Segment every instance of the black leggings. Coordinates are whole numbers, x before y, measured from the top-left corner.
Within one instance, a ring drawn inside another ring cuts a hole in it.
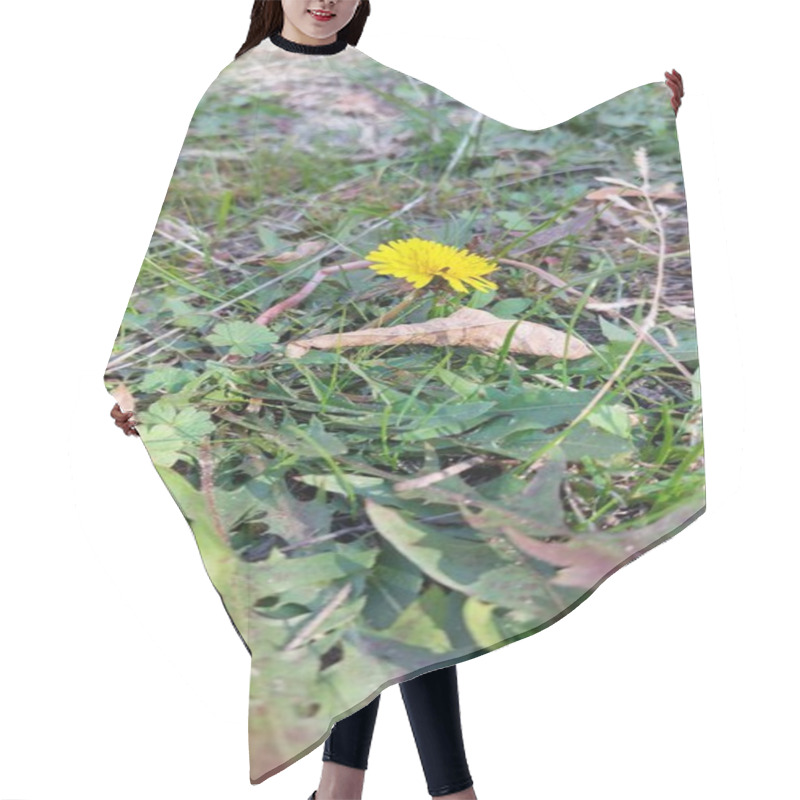
[[[399,684],[425,776],[429,794],[434,797],[461,791],[473,785],[466,758],[461,727],[456,669],[454,665],[422,674],[416,678]],[[371,703],[335,724],[324,746],[322,760],[334,762],[359,769],[366,770],[381,695],[378,695]]]

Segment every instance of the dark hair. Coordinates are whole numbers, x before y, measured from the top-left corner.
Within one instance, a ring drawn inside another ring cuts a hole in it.
[[[284,21],[283,7],[280,0],[255,0],[250,15],[251,20],[249,30],[245,41],[236,54],[235,59],[256,46],[262,41],[276,32],[282,32]],[[344,39],[351,45],[355,46],[358,42],[370,11],[369,0],[361,0],[351,20],[338,32],[337,39]]]

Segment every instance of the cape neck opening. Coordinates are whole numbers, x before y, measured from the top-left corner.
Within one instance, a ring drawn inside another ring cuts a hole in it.
[[[336,41],[327,44],[315,45],[302,44],[286,38],[279,32],[277,31],[269,36],[271,42],[278,47],[290,52],[301,53],[309,55],[330,55],[343,51],[348,45],[347,40],[341,37],[341,30],[337,35]]]

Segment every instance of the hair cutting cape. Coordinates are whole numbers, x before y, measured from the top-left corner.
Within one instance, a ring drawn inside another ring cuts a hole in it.
[[[617,570],[681,530],[704,510],[703,444],[687,220],[675,115],[663,80],[639,86],[550,128],[530,131],[501,123],[408,74],[385,66],[352,46],[332,55],[289,52],[267,39],[223,69],[196,108],[104,374],[105,388],[134,419],[155,470],[188,522],[209,577],[252,659],[249,716],[250,781],[258,784],[323,744],[334,722],[362,708],[387,686],[482,655],[536,633],[571,611]]]

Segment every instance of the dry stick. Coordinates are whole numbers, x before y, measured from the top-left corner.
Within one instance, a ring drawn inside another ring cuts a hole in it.
[[[523,268],[534,273],[547,282],[556,287],[564,290],[568,293],[579,298],[583,298],[583,293],[571,286],[564,280],[553,275],[542,267],[506,257],[498,258],[498,262]],[[620,301],[615,304],[605,303],[589,295],[589,300],[584,307],[591,310],[618,316],[610,306],[615,305],[632,305],[647,302],[639,299],[632,299]]]
[[[171,335],[176,337],[173,342],[182,335],[180,331],[169,330],[127,351],[115,359],[109,361],[106,369],[110,370],[127,361],[135,354],[140,351],[148,348],[153,344]],[[152,358],[153,354],[147,358]]]
[[[596,172],[606,166],[602,164],[585,164],[556,170],[544,171],[534,174],[525,174],[503,181],[499,181],[494,184],[494,188],[498,190],[523,183],[527,184],[535,180],[540,180],[559,175],[589,171]],[[484,191],[484,187],[471,188],[473,189],[464,188],[459,193],[460,197]],[[545,217],[537,217],[541,220]]]
[[[199,461],[201,477],[201,491],[205,498],[215,532],[221,541],[230,548],[230,543],[227,531],[223,523],[215,502],[214,495],[213,464],[210,441],[207,437],[201,445]]]
[[[358,330],[362,330],[381,327],[396,317],[416,301],[420,293],[421,289],[416,286],[411,292],[396,305],[375,319],[360,327]]]
[[[311,261],[321,259],[340,248],[340,244],[336,242],[328,248],[321,251],[295,267],[290,269],[211,309],[209,313],[214,314],[227,307],[235,304],[255,293],[272,285],[283,281],[287,278],[292,277],[306,268]],[[428,191],[421,194],[384,218],[367,228],[352,240],[354,241],[364,237],[376,230],[389,225],[391,221],[402,216],[408,211],[424,201]]]
[[[480,455],[476,455],[464,461],[453,464],[443,469],[417,477],[399,481],[393,485],[393,491],[404,491],[413,489],[424,488],[449,477],[453,475],[459,474],[477,465],[488,461],[488,456]]]
[[[475,133],[485,115],[480,112],[476,112],[469,129],[462,138],[452,158],[434,186],[429,187],[399,209],[362,232],[361,237],[389,224],[393,219],[400,217],[420,203],[436,194],[445,178],[449,175],[463,156],[470,141],[474,139]],[[296,268],[261,284],[228,301],[221,304],[209,311],[209,315],[214,315],[229,306],[237,303],[249,296],[304,269],[308,265],[304,262]],[[255,321],[261,324],[267,324],[264,320],[272,310],[273,314],[269,319],[273,319],[284,309],[278,310],[274,306],[261,314]],[[127,360],[133,351],[129,351],[117,359],[112,366],[116,366]],[[344,268],[357,268],[354,266],[338,265],[334,267],[325,267],[320,272],[327,269],[332,272]],[[334,245],[324,252],[317,254],[316,258],[323,258],[329,253],[334,251],[338,245]],[[222,359],[232,363],[238,361],[239,357],[230,355]],[[317,273],[312,280],[317,279],[317,284],[325,276]],[[175,341],[180,340],[185,336],[185,332],[180,332]],[[312,291],[316,284],[312,284],[308,291]],[[141,347],[145,347],[152,344],[152,340]],[[576,169],[586,169],[589,167],[580,167]],[[362,262],[363,267],[369,262]],[[544,271],[540,271],[546,275],[550,275]],[[561,170],[567,172],[573,170]],[[163,231],[158,232],[163,235]]]
[[[236,304],[253,294],[282,281],[305,269],[312,259],[311,258],[294,268],[272,278],[211,309],[207,313],[211,316],[228,307]],[[402,216],[408,211],[424,201],[430,190],[426,190],[394,212],[367,228],[354,239],[359,239],[389,224],[393,220]],[[119,357],[113,362],[113,366],[117,366],[127,361],[131,353],[149,346],[158,339],[148,340],[148,341],[133,351],[129,351]],[[340,245],[336,243],[328,248],[314,255],[313,259],[320,259],[337,250]],[[179,341],[187,335],[185,331],[180,330],[172,343]],[[231,356],[227,360],[234,363],[239,360],[239,356]],[[166,334],[175,332],[171,331]]]
[[[254,320],[256,324],[267,325],[285,311],[300,304],[319,284],[327,276],[340,271],[366,268],[372,262],[364,261],[356,261],[337,265],[330,265],[320,269],[297,293],[268,308]],[[510,258],[498,258],[498,262],[527,269],[553,285],[577,296],[583,295],[564,281],[540,267]],[[584,307],[599,313],[606,313],[615,318],[621,319],[631,326],[637,333],[642,333],[640,326],[614,309],[613,305],[632,304],[638,305],[648,301],[633,299],[613,304],[602,302],[593,298]],[[661,352],[680,373],[688,380],[692,380],[692,374],[648,332],[644,331],[643,335],[651,345]],[[417,295],[414,291],[411,296],[407,297],[400,306],[362,328],[376,327],[383,324],[409,305]],[[227,359],[232,361],[234,356]],[[652,251],[646,251],[653,255]]]
[[[544,280],[559,288],[577,297],[583,297],[582,293],[567,284],[567,282],[553,275],[543,268],[514,259],[506,258],[498,258],[498,262],[520,267],[535,273]],[[584,307],[598,313],[606,313],[613,318],[623,320],[638,333],[642,332],[640,326],[614,309],[607,307],[610,305],[591,297]],[[666,350],[660,342],[645,331],[644,336],[648,342],[666,357],[670,362],[687,380],[692,381],[692,376],[685,366]],[[639,304],[641,300],[630,300],[631,304]],[[658,255],[650,251],[646,251],[653,255]]]
[[[597,527],[593,522],[587,521],[586,517],[581,510],[574,493],[568,481],[565,481],[563,485],[565,497],[573,512],[582,524],[587,525],[590,531],[596,531]]]
[[[321,612],[301,629],[298,633],[286,646],[283,651],[287,651],[295,649],[306,643],[321,624],[347,599],[353,588],[351,583],[346,583]]]
[[[435,185],[426,189],[399,209],[363,231],[359,238],[389,224],[393,219],[401,217],[417,205],[435,195],[445,177],[451,172],[466,150],[466,146],[471,140],[484,115],[477,111],[469,128],[463,137],[453,157]],[[208,313],[213,316],[225,308],[240,302],[247,297],[276,282],[291,276],[308,265],[304,262],[296,268],[269,280],[212,309]],[[345,268],[358,268],[350,265],[339,265],[334,268],[322,268],[307,285],[309,293],[316,286],[312,282],[316,278],[318,283],[324,276],[324,269],[335,271]],[[260,324],[267,324],[263,319],[276,307],[272,307],[261,314],[255,321]],[[323,258],[338,247],[338,243],[315,257]],[[129,352],[118,358],[116,364],[128,359]],[[236,363],[239,357],[229,355],[225,360]],[[177,339],[183,338],[185,333],[181,332]],[[361,262],[360,266],[366,266],[369,262]],[[271,319],[281,311],[275,311]],[[164,235],[163,230],[159,230],[160,235]],[[297,303],[303,298],[299,296]],[[170,236],[164,237],[173,240]],[[191,250],[191,246],[185,245]],[[354,265],[358,262],[350,262]]]
[[[500,263],[521,267],[536,274],[547,282],[558,288],[563,289],[572,294],[582,296],[582,293],[572,287],[568,286],[566,281],[553,275],[546,270],[538,266],[517,260],[505,257],[495,259]]]
[[[691,382],[693,380],[693,376],[686,367],[664,348],[664,346],[648,332],[644,330],[643,335],[645,339],[668,359],[672,364],[685,378]],[[639,333],[643,330],[632,320],[622,315],[616,315],[629,325],[635,332]]]
[[[530,373],[537,379],[547,384],[555,386],[555,387],[569,391],[576,392],[579,390],[566,384],[561,381],[557,380],[545,375],[537,373]]]
[[[364,260],[359,260],[342,264],[330,265],[319,269],[314,275],[299,291],[282,301],[270,307],[264,311],[253,321],[257,324],[267,325],[282,313],[288,309],[296,306],[310,294],[326,276],[338,272],[366,268],[371,262]]]
[[[649,311],[632,344],[620,363],[611,375],[592,399],[567,427],[544,447],[535,453],[529,461],[536,460],[553,447],[562,442],[570,432],[592,412],[624,371],[648,334],[649,329],[655,324],[663,286],[666,245],[665,236],[661,220],[654,207],[648,191],[642,187],[641,191],[656,222],[656,230],[659,240],[659,244],[656,281]]]
[[[362,260],[339,265],[332,265],[321,269],[294,295],[262,312],[255,320],[256,324],[266,325],[286,310],[297,305],[310,294],[327,275],[343,270],[357,269],[369,266],[371,262]],[[476,111],[468,130],[462,138],[450,161],[433,187],[425,192],[422,197],[428,195],[433,196],[446,178],[450,174],[462,157],[470,141],[474,139],[475,133],[485,115]],[[376,327],[393,318],[415,298],[417,293],[415,291],[411,296],[405,299],[398,308],[384,314],[377,320],[367,324],[363,328]]]
[[[157,226],[157,232],[165,239],[171,242],[175,245],[188,251],[200,258],[205,259],[206,255],[203,251],[198,248],[167,232],[163,226]],[[223,269],[235,268],[242,273],[243,270],[240,263],[232,263],[213,256],[209,254],[208,258],[214,265]]]

